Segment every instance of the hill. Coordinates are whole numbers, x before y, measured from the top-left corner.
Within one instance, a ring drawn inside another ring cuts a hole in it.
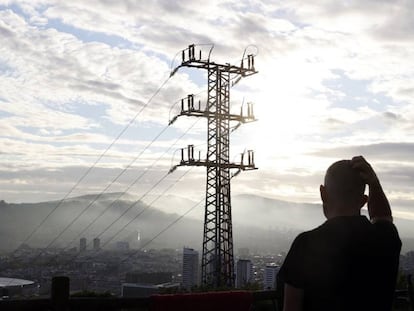
[[[44,247],[81,213],[83,213],[52,246],[66,247],[72,242],[71,246],[78,246],[79,237],[85,237],[90,241],[106,229],[105,234],[100,236],[103,244],[107,247],[119,240],[135,240],[139,231],[141,236],[141,245],[151,239],[196,203],[189,199],[171,195],[164,197],[154,206],[149,206],[142,202],[133,201],[133,196],[126,196],[126,199],[115,201],[119,196],[118,192],[103,195],[94,204],[95,195],[89,195],[67,199],[57,208],[27,243],[35,247]],[[271,252],[287,251],[294,237],[300,232],[315,227],[325,221],[320,204],[299,203],[282,201],[248,194],[233,197],[232,205],[234,248],[247,247],[253,250]],[[0,250],[6,251],[15,249],[58,204],[58,201],[14,204],[1,201],[0,208],[0,233],[3,238],[0,241]],[[202,241],[204,207],[202,203],[187,216],[183,218],[165,233],[148,245],[148,248],[160,248],[164,247],[179,248],[186,246],[200,248]],[[403,247],[404,251],[414,249],[414,221],[396,218],[395,222],[403,239]],[[105,243],[137,215],[140,215],[109,243]],[[104,214],[93,225],[88,226],[100,214]],[[119,218],[111,228],[110,224]]]

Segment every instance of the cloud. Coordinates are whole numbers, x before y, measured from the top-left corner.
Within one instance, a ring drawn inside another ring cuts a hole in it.
[[[43,109],[53,112],[52,108],[42,104],[46,101],[62,105],[66,102],[84,100],[82,101],[107,102],[112,108],[107,110],[110,119],[114,122],[123,123],[130,120],[131,111],[143,106],[157,88],[166,77],[169,69],[163,61],[139,51],[113,48],[105,44],[94,42],[83,43],[77,38],[70,34],[59,32],[53,29],[46,29],[34,28],[26,23],[21,17],[11,11],[2,11],[3,20],[13,26],[15,35],[12,40],[7,40],[3,48],[9,59],[8,61],[19,75],[21,84],[4,77],[4,83],[8,84],[7,93],[2,96],[10,102],[22,102],[22,90],[26,101],[37,102]],[[180,86],[178,91],[182,93],[185,86],[191,86],[190,81],[178,78],[176,86]],[[122,104],[125,113],[111,113],[118,110]],[[178,95],[177,90],[172,92],[167,89],[167,93],[171,96]],[[161,108],[166,108],[163,102]],[[39,76],[38,72],[45,73]],[[48,91],[53,88],[53,92]]]
[[[398,168],[398,161],[411,164],[409,157],[414,139],[413,67],[412,36],[409,31],[412,20],[409,15],[411,4],[401,1],[390,3],[386,1],[321,1],[317,3],[294,1],[279,3],[257,1],[203,2],[185,1],[181,2],[81,1],[62,2],[43,0],[39,1],[7,1],[0,15],[1,44],[0,49],[0,84],[2,91],[0,102],[0,144],[15,170],[24,169],[39,173],[35,168],[55,169],[74,165],[85,167],[98,155],[139,111],[170,73],[171,63],[178,51],[173,67],[179,63],[181,50],[191,43],[215,43],[211,60],[239,64],[245,47],[252,44],[247,53],[258,53],[255,60],[259,74],[242,80],[231,91],[234,111],[238,111],[243,100],[256,102],[255,112],[260,122],[242,127],[232,134],[234,144],[231,150],[256,149],[258,166],[270,173],[254,172],[246,173],[234,182],[241,189],[304,200],[318,200],[313,189],[331,158],[358,152],[365,153],[380,163],[381,170]],[[182,68],[171,78],[125,134],[106,160],[98,166],[104,169],[118,168],[128,162],[169,120],[170,107],[180,98],[206,90],[206,73]],[[147,153],[139,165],[144,165],[160,155],[192,122],[181,117],[173,129]],[[204,142],[206,124],[202,123],[181,143]],[[183,194],[194,185],[184,182],[185,186],[177,185]],[[390,180],[405,179],[399,174],[389,175]],[[100,189],[95,180],[89,189]],[[404,187],[404,195],[409,196],[412,190]],[[195,180],[203,185],[204,179],[199,175]],[[207,55],[210,46],[204,46],[203,55]],[[100,171],[102,179],[109,179],[104,171]],[[168,167],[170,161],[163,160],[162,167]],[[33,185],[40,184],[33,175]],[[353,88],[362,85],[359,93]]]
[[[346,158],[347,157],[349,158],[355,155],[359,155],[360,154],[365,156],[368,158],[370,157],[379,160],[397,161],[412,162],[412,155],[414,152],[414,143],[378,143],[380,144],[364,145],[360,145],[348,146],[326,149],[313,153],[313,155],[324,157],[331,157],[339,154]]]

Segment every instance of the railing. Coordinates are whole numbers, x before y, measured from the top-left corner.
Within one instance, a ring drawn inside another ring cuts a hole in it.
[[[141,311],[145,311],[150,310],[151,298],[134,298],[112,297],[69,297],[69,279],[66,277],[56,277],[52,279],[51,298],[8,300],[4,300],[0,301],[0,311],[42,311],[46,310],[55,311],[67,311],[71,310],[88,311],[97,311],[103,310],[108,311],[123,310],[128,311],[132,310]],[[253,304],[259,306],[251,310],[263,311],[272,310],[277,311],[276,300],[276,291],[257,291],[252,292]]]
[[[102,310],[111,311],[119,310],[126,311],[145,311],[150,310],[151,298],[133,298],[111,297],[69,297],[69,279],[65,277],[56,277],[52,279],[51,297],[47,298],[19,300],[4,300],[0,301],[0,311],[42,311],[46,310],[55,311],[70,311],[74,310],[85,311],[98,311]],[[250,310],[255,311],[278,311],[276,300],[277,296],[276,291],[267,290],[269,291],[256,291],[252,292],[253,304]],[[411,278],[409,278],[407,290],[396,290],[394,300],[394,311],[414,311],[414,298]]]

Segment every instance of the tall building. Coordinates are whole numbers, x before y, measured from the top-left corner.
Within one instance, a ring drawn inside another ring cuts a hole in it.
[[[264,271],[264,288],[265,290],[272,289],[272,290],[276,289],[276,278],[280,268],[280,266],[275,264],[267,264]]]
[[[182,284],[184,288],[190,291],[193,286],[199,285],[199,253],[193,249],[184,247],[183,252],[183,263]]]
[[[93,250],[96,251],[100,250],[100,239],[98,238],[94,238],[93,241]]]
[[[86,251],[86,248],[87,242],[86,238],[81,238],[80,241],[80,245],[79,249],[81,253],[82,252]]]
[[[236,288],[241,288],[245,286],[250,283],[253,279],[253,265],[251,261],[252,260],[240,259],[237,261],[236,270]]]

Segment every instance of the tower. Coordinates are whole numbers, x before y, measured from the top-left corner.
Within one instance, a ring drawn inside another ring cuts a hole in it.
[[[190,290],[193,286],[198,285],[199,275],[199,253],[193,249],[184,247],[183,252],[183,261],[182,284],[185,289]]]
[[[86,251],[87,242],[86,237],[85,239],[84,237],[80,239],[80,249],[79,247],[80,252],[82,252]]]
[[[251,260],[244,259],[240,259],[237,261],[236,270],[236,286],[237,288],[241,288],[252,282],[253,278],[253,265],[251,261]]]
[[[207,173],[205,207],[201,277],[203,284],[215,287],[234,287],[235,276],[234,269],[230,186],[231,176],[230,169],[238,169],[236,174],[243,170],[249,170],[256,169],[254,162],[254,153],[250,149],[247,154],[247,164],[244,163],[245,157],[242,153],[240,163],[233,163],[229,162],[230,146],[230,122],[235,121],[239,124],[254,121],[253,108],[250,102],[247,106],[247,116],[243,115],[243,106],[239,114],[230,114],[230,88],[244,77],[257,73],[254,67],[254,54],[243,55],[240,66],[228,64],[221,64],[209,61],[213,46],[209,52],[207,58],[203,58],[202,52],[193,44],[181,52],[181,64],[173,70],[172,75],[181,67],[186,67],[202,69],[207,71],[208,82],[207,89],[208,93],[207,102],[203,106],[200,100],[195,106],[194,95],[192,94],[181,100],[181,112],[170,121],[170,125],[180,116],[203,117],[207,119],[207,153],[205,159],[201,159],[200,153],[197,160],[194,156],[194,145],[189,145],[186,150],[181,149],[181,162],[178,166],[203,166],[207,168]]]
[[[266,290],[270,289],[274,290],[276,287],[276,285],[277,275],[280,269],[280,266],[273,264],[267,264],[264,271],[264,289]]]

